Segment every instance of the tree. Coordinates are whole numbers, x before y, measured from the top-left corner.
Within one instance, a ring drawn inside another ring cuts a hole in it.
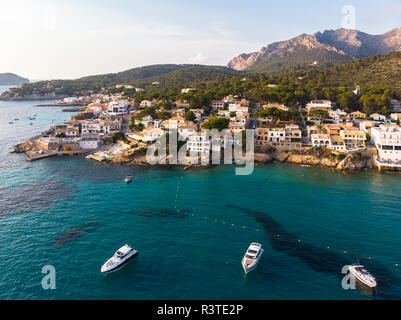
[[[322,121],[329,118],[329,114],[327,110],[319,109],[311,109],[313,110],[309,111],[308,116],[311,117],[320,119]]]
[[[225,118],[221,117],[213,117],[210,119],[201,126],[205,129],[213,130],[211,129],[217,129],[220,131],[224,129],[228,128],[229,122],[229,120]]]
[[[185,115],[185,119],[188,121],[194,121],[196,118],[196,116],[193,111],[189,110],[190,111],[187,111]]]

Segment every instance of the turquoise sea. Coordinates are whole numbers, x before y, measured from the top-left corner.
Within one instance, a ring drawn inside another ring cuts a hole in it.
[[[401,176],[397,174],[382,174],[372,171],[346,175],[326,169],[273,164],[256,168],[251,176],[236,176],[233,166],[222,166],[211,169],[193,170],[108,166],[78,157],[58,157],[27,164],[24,155],[9,154],[14,145],[47,129],[52,122],[59,123],[71,116],[57,108],[33,108],[34,102],[0,102],[0,299],[401,299],[401,293],[401,260]],[[379,287],[377,295],[372,296],[357,290],[343,290],[341,286],[341,266],[355,262],[358,258],[377,276]],[[100,274],[100,266],[124,243],[132,244],[139,252],[139,256],[118,272],[107,275]],[[252,240],[261,242],[265,249],[263,259],[256,270],[245,277],[241,265],[242,256]],[[42,290],[42,266],[51,265],[56,268],[56,290]],[[132,184],[126,185],[121,181],[127,173],[135,176]],[[36,115],[36,120],[30,121],[27,117]]]

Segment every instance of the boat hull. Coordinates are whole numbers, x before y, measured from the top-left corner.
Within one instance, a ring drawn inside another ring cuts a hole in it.
[[[114,266],[106,269],[102,267],[101,270],[102,273],[111,273],[119,270],[125,266],[128,262],[138,254],[138,251],[134,250],[132,254],[131,254],[120,262],[121,263],[117,264]]]
[[[355,279],[359,281],[359,282],[365,286],[370,287],[368,288],[375,289],[377,287],[377,283],[376,282],[372,283],[364,280],[357,272],[352,269],[350,269],[351,274],[355,277]]]

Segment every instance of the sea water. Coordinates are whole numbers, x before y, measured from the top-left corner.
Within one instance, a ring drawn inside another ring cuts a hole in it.
[[[401,266],[401,212],[400,208],[401,176],[370,171],[348,175],[321,168],[309,168],[280,164],[257,166],[251,176],[236,176],[234,166],[221,166],[210,169],[164,169],[153,167],[135,167],[111,166],[80,157],[60,156],[27,164],[24,155],[10,153],[15,145],[70,117],[58,107],[35,108],[38,101],[0,103],[0,299],[401,299]],[[360,291],[343,289],[341,267],[359,260],[379,279],[378,295],[370,295]],[[120,246],[130,243],[140,254],[118,272],[106,275],[100,273],[100,267]],[[265,252],[256,270],[245,276],[241,264],[242,257],[252,241],[262,242]],[[43,290],[41,283],[43,266],[53,266],[56,271],[56,290]],[[133,175],[133,182],[127,185],[123,182],[125,175]]]

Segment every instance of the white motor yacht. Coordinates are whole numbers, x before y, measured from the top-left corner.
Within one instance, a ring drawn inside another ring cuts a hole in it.
[[[260,261],[263,253],[264,251],[261,244],[257,243],[252,243],[248,249],[242,261],[242,265],[245,272],[246,273],[250,272],[250,271],[254,270]]]
[[[116,252],[101,268],[101,272],[104,273],[109,273],[115,271],[116,271],[121,268],[126,264],[128,263],[128,261],[138,254],[138,251],[134,250],[131,246],[127,245],[126,245],[117,250]]]
[[[375,277],[374,277],[367,271],[365,267],[359,264],[356,264],[349,267],[349,270],[352,275],[361,282],[371,288],[375,288],[377,285]]]

